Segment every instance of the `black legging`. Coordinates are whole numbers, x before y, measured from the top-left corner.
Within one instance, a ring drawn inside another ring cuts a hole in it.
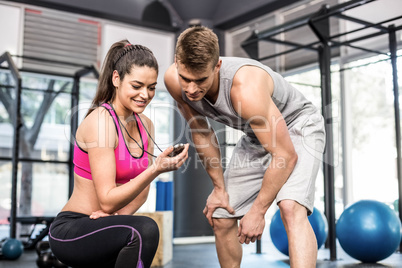
[[[131,267],[135,268],[150,267],[158,246],[159,238],[159,230],[157,224],[151,218],[143,216],[119,215],[104,217],[93,220],[88,215],[72,212],[60,212],[51,225],[49,233],[49,241],[52,252],[61,262],[72,267],[107,267],[124,268]]]

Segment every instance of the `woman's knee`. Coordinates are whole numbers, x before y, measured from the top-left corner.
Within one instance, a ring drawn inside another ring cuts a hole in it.
[[[145,241],[146,240],[159,241],[159,228],[157,224],[153,219],[148,217],[145,217],[141,220],[143,220],[143,225],[141,233],[141,235]]]
[[[138,243],[147,245],[150,244],[158,244],[159,240],[159,229],[157,224],[152,218],[144,216],[130,216],[125,218],[123,224],[128,227],[125,232],[126,238],[125,245],[135,245]]]

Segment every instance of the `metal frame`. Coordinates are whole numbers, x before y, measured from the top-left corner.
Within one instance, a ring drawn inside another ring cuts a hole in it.
[[[11,56],[7,51],[0,58],[0,63],[7,62],[12,75],[15,81],[16,85],[15,112],[14,119],[14,135],[13,139],[12,160],[12,176],[11,199],[10,222],[10,237],[15,239],[16,235],[16,223],[17,201],[17,182],[19,155],[19,141],[20,137],[21,117],[20,109],[21,105],[21,89],[22,79],[20,75],[19,71],[13,60]]]
[[[88,75],[89,73],[93,73],[96,78],[99,79],[99,72],[95,66],[91,64],[91,66],[78,70],[74,75],[74,81],[72,93],[71,104],[71,110],[72,112],[70,125],[71,127],[70,131],[71,131],[70,141],[69,164],[70,167],[69,172],[69,196],[71,196],[73,190],[74,182],[73,161],[73,157],[74,145],[72,141],[76,140],[75,139],[75,134],[78,127],[78,112],[76,109],[79,103],[80,85],[80,81],[81,77]]]
[[[70,143],[69,161],[46,160],[19,158],[20,138],[21,119],[21,103],[22,83],[21,72],[27,72],[64,77],[71,77],[74,79],[72,92],[64,92],[70,94],[71,94],[71,110],[74,111],[79,102],[79,86],[81,77],[88,75],[90,73],[94,74],[95,78],[99,79],[99,72],[95,66],[96,65],[87,66],[79,65],[72,63],[43,60],[49,62],[63,64],[79,67],[81,68],[77,71],[76,71],[73,77],[65,74],[52,72],[45,73],[40,71],[23,69],[18,69],[12,58],[13,57],[28,58],[24,56],[12,55],[8,52],[6,52],[0,56],[0,65],[4,62],[8,62],[8,68],[1,67],[1,69],[9,69],[16,83],[16,92],[14,122],[14,133],[12,153],[12,157],[0,157],[0,160],[12,160],[12,176],[10,222],[10,238],[16,238],[17,208],[17,189],[18,167],[19,162],[55,163],[62,164],[67,164],[69,167],[69,197],[72,193],[73,183],[73,148],[74,144]],[[75,133],[78,127],[78,113],[73,113],[71,117],[71,142],[75,139]],[[37,60],[42,60],[39,58],[34,58]]]
[[[399,202],[399,216],[402,222],[402,163],[400,118],[397,68],[396,59],[397,42],[395,32],[402,29],[402,25],[385,27],[381,24],[392,22],[402,18],[402,16],[388,19],[378,23],[372,23],[342,14],[344,11],[355,8],[376,0],[353,0],[331,7],[324,5],[316,14],[310,14],[259,33],[253,32],[251,36],[241,44],[244,50],[253,58],[260,61],[272,58],[302,49],[314,50],[318,52],[321,77],[322,112],[326,123],[326,133],[327,143],[324,160],[325,213],[329,222],[328,246],[330,250],[330,261],[337,259],[336,249],[334,183],[333,134],[332,124],[331,93],[331,75],[330,71],[331,61],[331,49],[335,47],[346,46],[372,53],[389,55],[389,54],[356,46],[353,43],[385,34],[389,34],[389,42],[390,56],[393,72],[394,109],[395,115],[397,158],[397,171]],[[287,42],[272,38],[273,36],[308,25],[320,41],[307,44],[299,44],[292,42]],[[330,26],[329,21],[330,17],[335,17],[363,25],[361,28],[351,31],[330,36]],[[258,41],[265,41],[279,43],[285,45],[294,47],[283,52],[260,58],[258,56]],[[336,38],[352,33],[355,33],[369,28],[379,30],[374,33],[343,42],[335,41]],[[400,250],[402,247],[401,241]]]

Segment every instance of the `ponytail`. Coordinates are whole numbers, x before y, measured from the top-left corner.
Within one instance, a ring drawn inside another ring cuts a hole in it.
[[[130,74],[133,66],[141,67],[146,66],[154,69],[158,72],[158,63],[151,50],[145,46],[139,45],[133,45],[127,40],[121,40],[121,41],[114,43],[110,48],[106,56],[100,73],[97,90],[94,98],[86,116],[87,116],[95,109],[104,103],[113,102],[116,95],[116,90],[112,80],[113,72],[115,69],[118,73],[122,82],[126,74]]]

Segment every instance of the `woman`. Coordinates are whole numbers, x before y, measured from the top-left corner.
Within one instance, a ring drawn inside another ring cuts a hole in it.
[[[161,173],[178,169],[187,158],[188,143],[180,154],[174,157],[167,156],[173,151],[173,147],[168,148],[153,161],[153,122],[142,113],[154,96],[158,72],[158,64],[152,52],[144,46],[130,44],[126,39],[112,45],[107,55],[100,75],[98,89],[90,110],[77,130],[74,151],[74,189],[71,197],[52,224],[49,233],[49,242],[54,255],[62,262],[73,267],[150,267],[159,242],[159,231],[155,222],[147,217],[133,215],[146,200],[151,182]]]

